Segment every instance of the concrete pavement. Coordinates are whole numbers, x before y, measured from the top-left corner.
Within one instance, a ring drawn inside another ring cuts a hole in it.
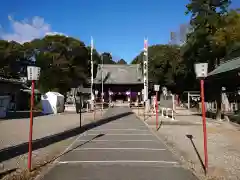
[[[167,150],[166,146],[157,139],[149,130],[142,121],[138,120],[135,114],[126,114],[132,111],[127,107],[115,107],[110,109],[104,114],[104,118],[108,118],[114,116],[119,115],[117,119],[112,119],[107,123],[97,126],[78,136],[74,142],[69,148],[71,151],[60,158],[54,167],[44,176],[43,180],[84,180],[118,180],[122,179],[141,180],[154,180],[158,179],[169,180],[198,180],[190,171],[183,168],[180,164],[177,159],[174,158],[171,152]]]

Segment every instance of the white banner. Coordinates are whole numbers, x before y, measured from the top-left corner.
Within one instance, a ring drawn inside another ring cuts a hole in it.
[[[144,39],[144,58],[143,65],[144,85],[144,101],[146,102],[148,99],[148,40],[146,39]]]
[[[94,100],[93,87],[93,50],[94,46],[93,42],[93,38],[91,36],[91,100]]]

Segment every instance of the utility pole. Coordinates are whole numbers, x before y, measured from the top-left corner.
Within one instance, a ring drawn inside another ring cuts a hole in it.
[[[93,110],[94,102],[92,101],[94,101],[93,86],[93,47],[94,49],[93,43],[93,39],[91,36],[91,110]]]
[[[102,115],[103,113],[103,55],[101,55],[101,74],[102,88],[101,98],[102,100]]]

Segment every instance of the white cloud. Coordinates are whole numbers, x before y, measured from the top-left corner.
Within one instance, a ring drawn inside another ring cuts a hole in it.
[[[67,35],[59,32],[48,32],[44,35],[52,36],[50,35],[59,35],[69,37]]]
[[[32,20],[25,19],[20,21],[14,20],[14,18],[13,17],[9,15],[8,18],[10,23],[11,29],[12,27],[12,32],[8,32],[0,31],[0,38],[6,40],[11,41],[15,41],[21,43],[27,42],[37,38],[45,37],[43,36],[47,35],[55,35],[57,34],[64,35],[64,34],[56,32],[52,32],[51,25],[45,22],[44,18],[36,16],[31,19]],[[1,24],[0,26],[1,28]]]

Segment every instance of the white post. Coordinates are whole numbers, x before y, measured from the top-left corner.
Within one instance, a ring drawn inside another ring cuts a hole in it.
[[[145,110],[145,114],[147,110],[148,112],[149,107],[147,106],[149,106],[148,99],[148,40],[146,39],[144,39],[144,58],[145,56],[143,64],[144,81],[144,94]]]
[[[172,109],[172,120],[174,120],[174,113]]]
[[[172,96],[173,109],[175,112],[175,95],[173,93]]]
[[[104,98],[103,91],[103,57],[101,54],[101,64],[102,62],[101,67],[101,74],[102,88],[101,98],[102,102],[102,114],[103,112],[103,96]]]
[[[93,103],[94,99],[93,88],[93,39],[91,36],[91,103],[90,110],[93,110]]]
[[[94,112],[96,109],[96,99],[98,98],[96,98],[98,94],[98,90],[95,90],[95,94],[94,107]]]
[[[190,109],[190,93],[188,91],[188,109]]]

